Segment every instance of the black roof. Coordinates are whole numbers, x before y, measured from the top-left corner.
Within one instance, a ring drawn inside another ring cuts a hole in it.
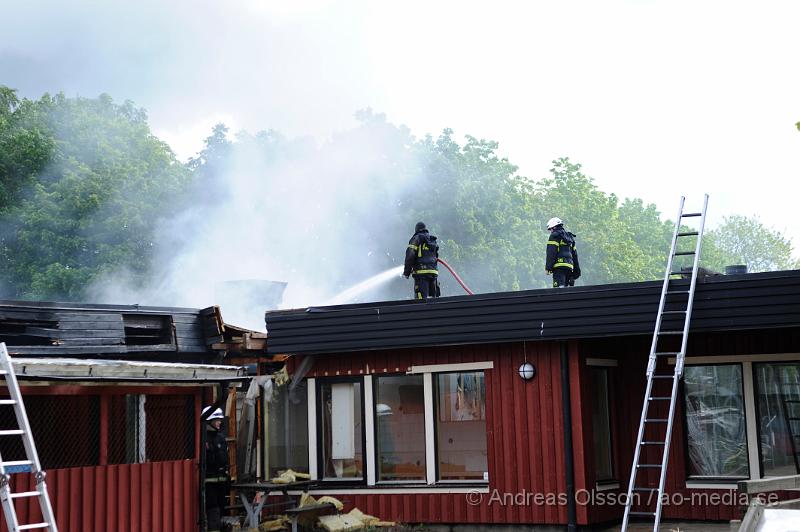
[[[13,355],[32,356],[96,358],[112,355],[116,358],[184,362],[209,359],[217,355],[207,347],[211,340],[205,310],[171,307],[18,301],[0,300],[0,342],[6,342],[9,353]]]
[[[645,282],[484,294],[441,298],[423,301],[408,300],[275,311],[266,312],[268,354],[333,353],[411,347],[563,339],[652,334],[663,281]],[[699,278],[697,283],[690,332],[775,328],[800,326],[800,270]],[[667,314],[661,330],[682,329],[682,314]],[[687,294],[669,296],[667,310],[685,309]],[[672,280],[670,289],[688,291],[689,280]]]

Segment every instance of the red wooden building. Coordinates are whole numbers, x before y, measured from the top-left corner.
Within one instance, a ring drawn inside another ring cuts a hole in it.
[[[387,520],[409,523],[489,523],[593,526],[621,521],[644,392],[646,363],[662,283],[636,283],[444,298],[422,302],[404,301],[266,312],[269,354],[290,354],[291,383],[269,407],[269,443],[265,461],[270,472],[288,467],[309,472],[320,483],[317,492],[339,496],[365,512]],[[797,473],[800,427],[791,423],[786,398],[800,399],[800,271],[710,277],[698,280],[684,376],[671,446],[664,518],[723,521],[741,517],[736,481]],[[537,369],[534,378],[523,381],[518,370],[526,360]]]
[[[197,531],[200,523],[200,411],[213,395],[211,388],[245,380],[243,368],[220,364],[222,355],[211,348],[212,344],[223,340],[218,312],[174,308],[0,301],[0,341],[6,343],[14,364],[42,467],[46,470],[48,489],[60,532],[153,531]],[[17,499],[16,508],[20,524],[41,522],[37,500]],[[4,461],[21,460],[24,454],[20,440],[2,439],[0,449]],[[14,492],[26,491],[31,485],[31,474],[23,471],[11,475]],[[0,407],[0,429],[17,428],[12,408]],[[0,518],[0,530],[5,530],[5,520]]]

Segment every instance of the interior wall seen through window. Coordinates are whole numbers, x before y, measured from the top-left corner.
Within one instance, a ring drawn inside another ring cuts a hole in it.
[[[362,382],[322,382],[320,386],[322,453],[322,466],[321,471],[323,480],[354,480],[363,479],[364,471],[362,393]]]
[[[277,388],[272,399],[268,404],[268,476],[272,478],[279,475],[281,471],[289,469],[307,474],[309,470],[308,453],[308,402],[307,381],[302,380],[290,394],[289,384]]]
[[[403,481],[426,480],[425,443],[424,388],[422,375],[384,376],[375,378],[375,417],[377,481]]]
[[[485,381],[483,372],[466,372],[462,373],[442,373],[435,376],[436,387],[435,400],[435,418],[437,449],[437,462],[440,480],[462,480],[483,481],[488,480],[488,469],[486,427]]]

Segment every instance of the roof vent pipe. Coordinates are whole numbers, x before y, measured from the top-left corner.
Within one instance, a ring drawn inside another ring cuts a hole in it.
[[[729,275],[746,274],[748,268],[746,264],[744,265],[729,265],[725,267],[725,275]]]

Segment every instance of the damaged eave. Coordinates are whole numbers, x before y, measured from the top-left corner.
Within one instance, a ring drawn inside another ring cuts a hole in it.
[[[274,357],[267,355],[267,333],[248,329],[224,322],[219,306],[212,306],[200,311],[206,342],[210,349],[221,353],[223,357],[245,358],[266,361],[275,361]]]
[[[245,368],[231,365],[186,364],[152,362],[105,360],[91,360],[56,358],[22,358],[14,357],[12,361],[17,378],[27,380],[73,380],[77,381],[124,382],[202,383],[204,382],[243,381],[248,379]]]

